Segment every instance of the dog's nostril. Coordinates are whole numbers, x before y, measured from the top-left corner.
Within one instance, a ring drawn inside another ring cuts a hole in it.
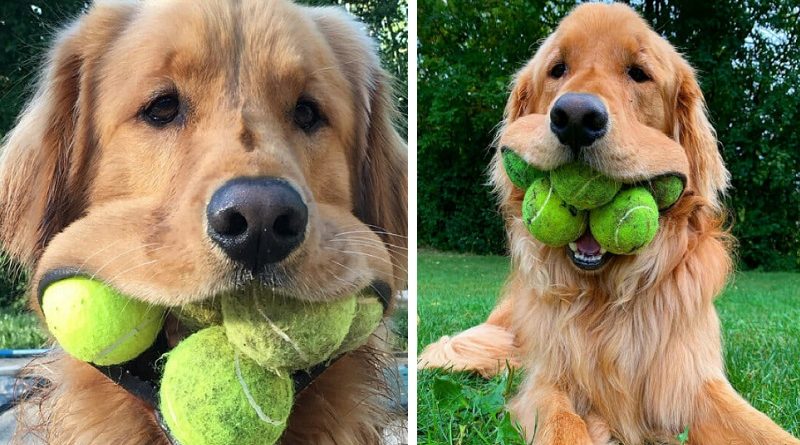
[[[595,131],[599,131],[604,130],[606,126],[608,121],[607,114],[598,112],[591,112],[584,117],[584,125],[589,129]]]
[[[566,126],[569,121],[569,117],[565,110],[559,108],[555,108],[551,114],[551,122],[558,127],[562,128]]]
[[[209,220],[212,230],[223,236],[235,237],[246,232],[248,226],[246,218],[240,213],[234,209],[226,209],[226,210],[217,215]]]
[[[298,236],[304,228],[300,227],[299,219],[292,216],[295,215],[282,215],[276,219],[273,225],[273,230],[276,235],[288,238]]]

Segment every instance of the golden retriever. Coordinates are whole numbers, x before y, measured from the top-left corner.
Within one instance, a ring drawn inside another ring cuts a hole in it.
[[[406,145],[395,129],[390,81],[363,26],[340,9],[303,7],[283,0],[178,0],[126,1],[99,1],[59,34],[47,58],[36,93],[5,140],[0,165],[0,240],[6,251],[32,271],[32,294],[42,283],[64,274],[87,273],[144,302],[172,307],[203,301],[226,292],[245,292],[258,285],[297,299],[322,301],[374,287],[387,299],[404,285],[407,213]],[[168,444],[152,404],[131,394],[93,367],[63,355],[50,358],[36,372],[50,383],[37,399],[39,406],[23,410],[19,437],[37,437],[51,444]],[[379,342],[373,337],[371,344],[336,361],[299,394],[281,444],[378,444],[385,421],[385,399],[380,397],[383,372]],[[169,345],[180,340],[181,325],[169,316]],[[131,363],[126,372],[143,363]]]
[[[578,158],[622,182],[632,183],[668,173],[683,176],[687,181],[684,196],[660,216],[660,229],[652,243],[637,255],[614,256],[601,250],[588,231],[572,247],[550,248],[531,238],[521,219],[523,191],[513,187],[496,154],[491,176],[497,190],[510,240],[512,271],[500,302],[486,322],[452,338],[446,337],[428,347],[420,357],[421,366],[476,370],[488,376],[505,367],[506,360],[525,369],[526,379],[508,407],[529,441],[536,444],[557,445],[676,443],[676,435],[689,427],[689,443],[696,445],[800,444],[736,393],[725,377],[719,321],[713,305],[731,270],[731,238],[723,227],[724,213],[721,197],[730,183],[693,69],[668,42],[655,33],[630,7],[620,4],[587,4],[577,7],[543,43],[531,61],[516,75],[497,145],[512,148],[541,170],[549,170]]]

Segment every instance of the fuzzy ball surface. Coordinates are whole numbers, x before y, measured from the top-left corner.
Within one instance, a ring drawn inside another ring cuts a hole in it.
[[[219,298],[215,298],[212,300],[208,300],[196,303],[189,304],[176,308],[171,311],[189,331],[195,331],[215,325],[221,325],[223,320],[222,315],[221,302]]]
[[[622,255],[635,254],[650,243],[655,236],[659,225],[658,221],[659,215],[655,200],[648,190],[643,187],[634,187],[620,192],[611,202],[604,206],[590,211],[590,226],[592,234],[601,246],[612,253]]]
[[[528,188],[533,181],[539,178],[547,176],[546,174],[527,163],[522,157],[508,147],[502,147],[501,150],[502,161],[507,175],[512,183],[517,187],[524,190]]]
[[[170,431],[182,445],[221,445],[236,444],[247,445],[274,444],[282,435],[293,404],[293,383],[288,375],[279,375],[260,367],[254,362],[234,349],[227,340],[224,329],[219,325],[200,331],[186,338],[168,353],[160,388],[160,407],[164,420]]]
[[[574,162],[562,166],[551,172],[550,178],[555,191],[568,203],[579,209],[585,210],[597,208],[611,201],[621,188],[621,184],[586,165],[580,162]]]
[[[71,277],[52,283],[43,291],[42,308],[48,328],[65,351],[79,360],[103,366],[119,364],[134,359],[151,346],[155,340],[163,324],[164,316],[164,309],[144,302],[126,297],[102,282],[84,277]]]
[[[334,355],[339,355],[355,349],[365,344],[374,331],[377,329],[383,317],[383,305],[374,297],[361,296],[357,298],[355,316],[351,325],[348,333],[337,351]]]
[[[222,298],[223,322],[228,338],[233,345],[263,367],[275,370],[295,370],[306,369],[327,360],[336,352],[349,332],[356,310],[356,301],[354,295],[327,302],[309,302],[267,293],[246,295],[227,295]]]
[[[675,204],[683,193],[684,189],[684,182],[680,177],[672,175],[666,175],[654,179],[650,181],[649,188],[657,204],[659,211],[670,207]]]
[[[580,237],[586,229],[586,212],[575,208],[564,201],[555,191],[547,178],[540,178],[532,183],[525,195],[522,210],[523,221],[532,235],[541,242],[553,247],[563,246]]]

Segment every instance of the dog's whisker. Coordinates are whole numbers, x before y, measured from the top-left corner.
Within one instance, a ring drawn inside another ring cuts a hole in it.
[[[113,263],[124,256],[142,249],[158,245],[155,243],[146,244],[138,245],[133,248],[129,249],[118,254],[110,259],[99,268],[95,270],[90,278],[94,279],[100,272]],[[162,246],[158,248],[152,250],[154,251],[160,249],[167,246]]]

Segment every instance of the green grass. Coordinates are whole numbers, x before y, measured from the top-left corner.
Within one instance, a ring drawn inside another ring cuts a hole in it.
[[[28,313],[0,313],[0,349],[7,348],[15,349],[36,348],[42,347],[46,343],[46,338],[40,327],[39,322],[35,315]]]
[[[800,273],[775,273],[743,272],[737,274],[717,304],[723,327],[727,370],[733,386],[757,408],[795,435],[800,434]],[[524,441],[515,435],[500,402],[512,391],[519,378],[503,376],[488,381],[470,374],[423,370],[418,374],[418,438],[420,444],[492,444],[523,445]],[[418,309],[420,316],[418,335],[420,349],[443,335],[452,334],[483,321],[494,305],[509,270],[508,258],[466,255],[421,251],[418,260]]]

